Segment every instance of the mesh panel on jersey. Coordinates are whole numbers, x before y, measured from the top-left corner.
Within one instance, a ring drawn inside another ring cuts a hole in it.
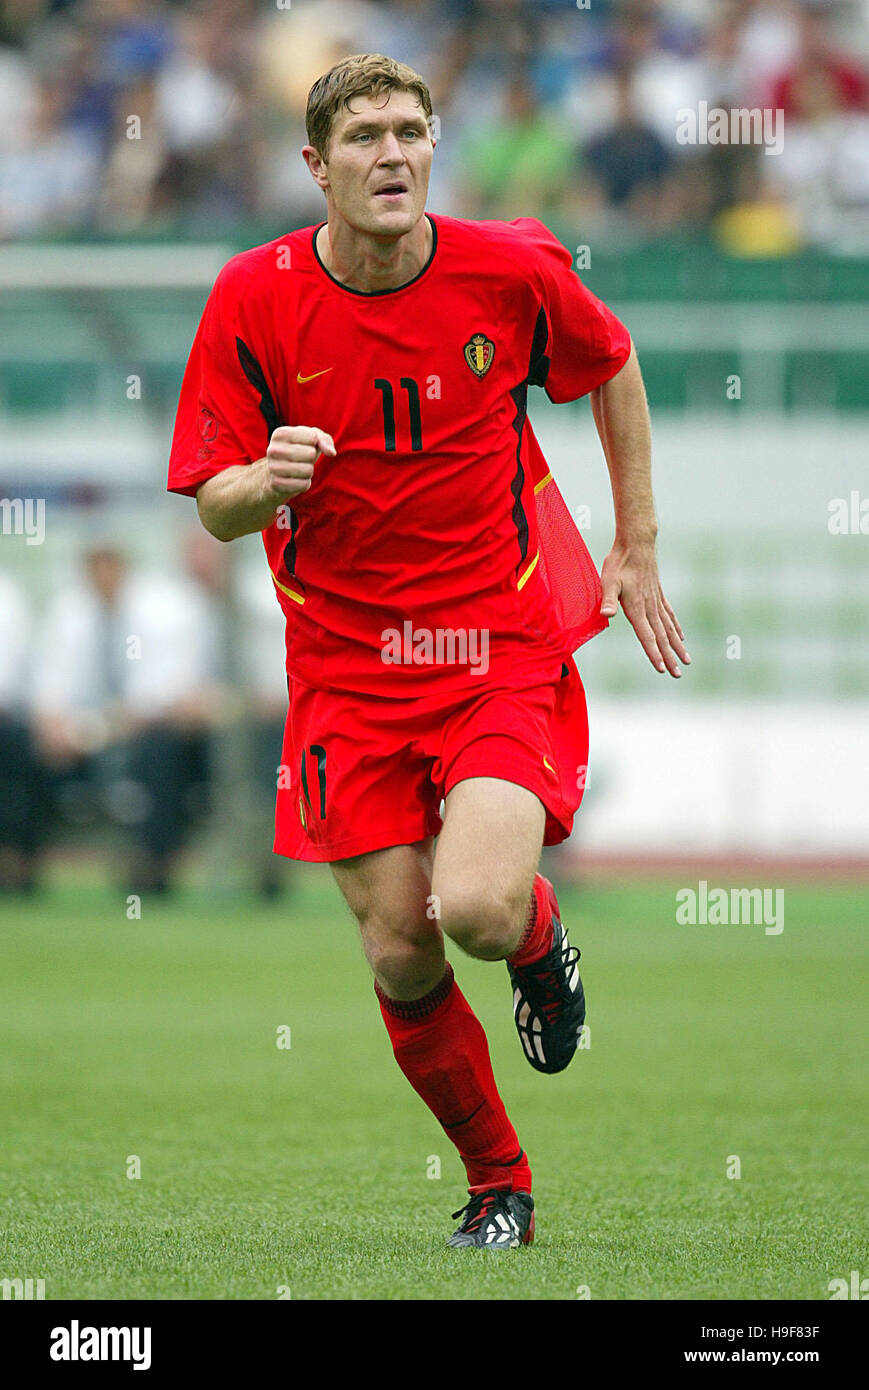
[[[602,597],[601,582],[594,562],[573,520],[554,479],[550,477],[538,486],[535,495],[541,573],[552,598],[556,619],[569,639],[572,652],[607,626],[607,620],[599,616]]]

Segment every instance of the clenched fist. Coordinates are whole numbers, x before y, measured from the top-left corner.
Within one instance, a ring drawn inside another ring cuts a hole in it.
[[[316,463],[321,455],[336,457],[334,441],[328,433],[316,427],[296,426],[279,426],[272,434],[265,457],[266,471],[266,487],[277,502],[285,502],[310,489]]]

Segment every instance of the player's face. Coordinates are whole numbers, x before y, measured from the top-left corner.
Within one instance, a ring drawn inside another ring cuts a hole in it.
[[[326,178],[325,188],[339,215],[358,230],[372,235],[401,236],[411,230],[423,216],[434,147],[425,114],[414,93],[392,89],[385,97],[359,96],[351,99],[350,108],[335,115],[326,160],[321,167]]]

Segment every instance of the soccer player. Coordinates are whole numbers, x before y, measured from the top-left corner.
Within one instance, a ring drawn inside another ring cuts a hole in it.
[[[444,935],[477,960],[507,961],[516,1025],[527,1062],[546,1074],[568,1066],[586,1018],[582,985],[551,884],[537,872],[541,847],[567,838],[581,797],[588,751],[585,697],[572,653],[622,607],[654,667],[677,677],[688,658],[680,625],[662,593],[656,563],[648,414],[637,360],[627,330],[577,278],[568,252],[537,219],[471,222],[424,211],[433,152],[431,95],[417,72],[381,54],[343,59],[315,83],[308,97],[306,164],[326,199],[327,220],[236,256],[221,270],[206,306],[184,377],[170,462],[169,487],[195,497],[203,525],[223,541],[260,530],[286,624],[289,706],[277,799],[275,851],[294,858],[328,863],[356,919],[397,1064],[459,1150],[471,1195],[450,1245],[507,1249],[534,1239],[531,1168],[496,1087],[484,1032],[444,958]],[[542,386],[557,403],[589,394],[612,481],[617,532],[600,579],[561,499],[525,414],[528,385]]]

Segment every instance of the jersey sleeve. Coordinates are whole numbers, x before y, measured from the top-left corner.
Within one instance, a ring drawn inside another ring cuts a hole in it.
[[[576,400],[612,378],[628,360],[631,348],[631,337],[624,325],[582,282],[574,269],[570,252],[538,219],[526,218],[513,223],[523,231],[534,270],[533,280],[546,314],[548,333],[546,345],[534,375],[536,382],[544,386],[551,400],[560,403]]]
[[[187,362],[180,394],[169,461],[168,490],[192,496],[203,482],[230,466],[249,464],[265,454],[271,432],[279,421],[269,388],[250,345],[251,332],[242,325],[240,312],[247,276],[231,261],[221,271],[208,298]]]

